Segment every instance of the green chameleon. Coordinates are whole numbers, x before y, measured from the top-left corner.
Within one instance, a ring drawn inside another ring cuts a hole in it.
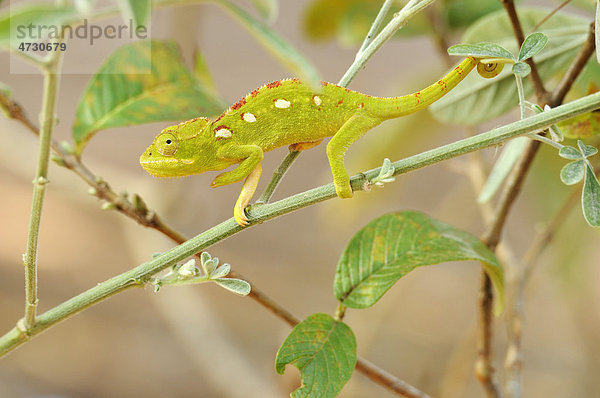
[[[299,151],[309,149],[321,143],[324,138],[332,136],[326,150],[334,180],[337,195],[341,198],[350,198],[353,194],[344,162],[345,153],[349,146],[369,130],[386,120],[406,115],[427,107],[451,90],[476,67],[480,75],[487,78],[495,77],[502,68],[503,64],[487,61],[483,64],[478,58],[468,57],[444,77],[427,88],[406,96],[390,98],[373,97],[326,82],[317,90],[296,79],[276,81],[256,89],[233,105],[214,121],[204,117],[195,118],[164,129],[140,157],[140,165],[153,176],[164,177],[183,176],[224,169],[239,162],[239,167],[218,175],[211,184],[212,188],[227,185],[246,178],[234,209],[234,218],[241,227],[249,223],[244,210],[249,203],[257,187],[262,170],[263,153],[289,144],[290,150]]]

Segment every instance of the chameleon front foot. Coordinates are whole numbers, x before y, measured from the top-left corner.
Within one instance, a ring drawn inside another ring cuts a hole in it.
[[[258,164],[247,177],[243,185],[242,190],[238,198],[234,207],[234,218],[238,225],[242,226],[247,226],[249,222],[244,210],[247,206],[256,190],[262,172],[262,168],[260,164]]]

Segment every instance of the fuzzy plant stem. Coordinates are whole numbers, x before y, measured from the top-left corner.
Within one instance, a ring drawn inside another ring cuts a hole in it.
[[[129,271],[114,277],[68,300],[40,315],[33,327],[26,331],[17,326],[0,338],[0,356],[4,355],[28,340],[30,336],[36,335],[50,327],[88,307],[126,289],[136,286],[143,286],[151,276],[244,229],[231,218],[153,259]],[[472,137],[448,144],[392,163],[395,175],[401,174],[471,152],[496,145],[514,137],[537,131],[541,131],[563,120],[600,108],[600,93],[596,93],[536,115],[509,124]],[[336,197],[334,184],[327,184],[272,203],[253,207],[249,212],[251,226],[307,206]],[[380,175],[380,167],[354,176],[350,181],[354,191],[364,190],[370,180]]]
[[[421,11],[436,0],[411,0],[403,7],[381,31],[363,50],[359,51],[355,60],[338,83],[341,86],[346,87],[374,54],[388,40],[400,29],[406,24],[409,19]],[[376,19],[375,23],[381,23]]]
[[[44,71],[44,81],[42,109],[40,117],[41,122],[39,148],[37,168],[35,177],[33,181],[34,186],[26,251],[24,255],[25,281],[25,315],[22,321],[22,328],[27,331],[34,327],[38,302],[37,283],[37,261],[39,232],[46,187],[48,180],[47,176],[50,153],[50,145],[52,141],[52,133],[55,123],[55,109],[59,78],[58,70],[59,58],[54,56],[47,64]]]
[[[521,119],[525,119],[526,115],[525,114],[525,97],[522,78],[520,76],[516,75],[515,76],[517,89],[519,101],[520,109],[520,117]]]

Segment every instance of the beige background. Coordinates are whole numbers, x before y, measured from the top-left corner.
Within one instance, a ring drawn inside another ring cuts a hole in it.
[[[132,290],[116,296],[55,327],[0,361],[0,397],[52,397],[268,397],[285,396],[298,384],[297,371],[290,366],[283,377],[274,372],[275,351],[289,332],[288,326],[248,298],[235,297],[214,285],[166,288],[155,294],[151,288]],[[213,247],[209,250],[302,319],[313,312],[333,313],[337,305],[331,289],[336,261],[351,236],[370,219],[390,211],[416,209],[478,235],[484,230],[470,183],[460,170],[465,168],[464,157],[412,173],[383,189],[357,194],[353,200],[332,200],[249,229]],[[356,333],[359,354],[434,396],[445,397],[481,397],[483,392],[473,376],[475,303],[479,278],[478,264],[465,262],[420,269],[402,279],[373,309],[348,311],[346,320]],[[527,294],[525,334],[525,397],[591,397],[600,394],[596,375],[600,372],[598,233],[587,226],[577,208],[552,246],[540,260]],[[174,245],[154,231],[146,230],[118,213],[100,210],[100,202],[86,194],[88,187],[72,173],[52,164],[44,211],[39,252],[40,311],[44,311],[99,282],[135,266]],[[165,123],[103,131],[91,141],[83,156],[86,164],[119,191],[137,192],[175,228],[192,237],[230,216],[240,184],[213,190],[207,186],[215,174],[168,180],[149,177],[136,162],[139,155]],[[153,38],[176,38],[189,62],[196,43],[202,49],[222,95],[233,102],[263,83],[290,75],[232,19],[215,5],[197,5],[155,11],[153,22]],[[23,310],[23,272],[20,254],[24,253],[38,140],[16,122],[0,120],[0,332],[11,329]],[[352,84],[351,88],[376,95],[394,95],[415,90],[444,71],[443,62],[427,38],[391,41],[369,63]],[[462,130],[438,126],[425,111],[404,120],[385,124],[353,146],[346,159],[350,172],[379,166],[384,157],[397,159],[465,136]],[[545,148],[510,218],[505,235],[518,255],[524,253],[539,223],[547,220],[568,191],[557,178],[561,163]],[[301,31],[300,19],[309,1],[283,1],[275,29],[316,64],[325,79],[336,82],[353,60],[355,49],[341,48],[335,43],[308,43]],[[323,145],[302,155],[276,193],[277,198],[331,181]],[[41,108],[41,76],[9,73],[9,55],[0,53],[0,80],[12,87],[14,97],[35,121]],[[90,75],[65,75],[61,79],[56,139],[70,140],[74,111]],[[91,47],[75,42],[68,52],[64,63],[89,63],[92,71],[114,48],[110,42]],[[342,391],[342,397],[393,396],[357,373]],[[265,156],[263,186],[286,152],[280,149]],[[497,367],[501,367],[505,346],[504,317],[498,318]],[[482,153],[490,161],[496,153],[493,149]],[[12,67],[27,68],[19,59]]]

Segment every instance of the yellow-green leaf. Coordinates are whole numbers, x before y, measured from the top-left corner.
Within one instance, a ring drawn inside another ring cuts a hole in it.
[[[335,321],[330,315],[317,313],[310,316],[305,320],[295,326],[278,351],[276,359],[276,371],[280,374],[284,373],[286,365],[292,364],[300,370],[302,379],[302,386],[289,395],[294,398],[307,397],[334,398],[350,378],[356,363],[356,341],[353,333],[349,326],[340,321]]]
[[[120,48],[109,57],[90,81],[78,106],[72,134],[77,145],[77,152],[80,153],[88,141],[97,131],[113,127],[133,125],[169,120],[183,120],[199,116],[209,116],[219,113],[224,105],[200,85],[183,64],[176,43],[169,41],[142,41],[126,45]]]
[[[477,238],[469,233],[433,219],[422,213],[414,211],[403,211],[384,215],[372,221],[360,230],[350,241],[338,263],[334,284],[334,294],[341,304],[353,308],[367,308],[374,304],[402,277],[417,267],[451,261],[476,260],[480,262],[492,281],[498,296],[496,312],[500,312],[504,301],[503,271],[494,254]]]
[[[12,6],[0,13],[0,46],[8,48],[10,46],[17,48],[21,42],[37,42],[42,41],[48,38],[56,40],[60,31],[61,26],[78,19],[79,18],[77,10],[73,7],[67,6],[56,6],[51,3],[47,4],[25,4],[27,3]]]
[[[146,23],[151,13],[151,8],[152,4],[151,0],[119,0],[119,4],[121,9],[122,16],[126,24],[128,24],[130,19],[131,19],[135,27],[145,26]]]

